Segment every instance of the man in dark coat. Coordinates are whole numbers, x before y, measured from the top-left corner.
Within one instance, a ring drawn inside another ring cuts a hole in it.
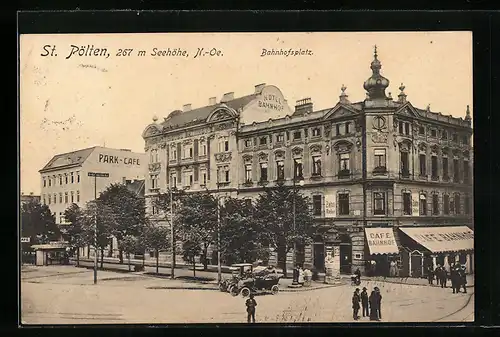
[[[459,284],[458,290],[460,290],[460,286],[464,286],[463,287],[464,291],[464,293],[467,293],[466,286],[467,282],[466,275],[466,270],[465,266],[462,265],[459,270],[458,272],[460,281],[460,285]]]
[[[250,294],[249,299],[246,300],[247,314],[247,322],[250,323],[252,319],[253,324],[254,322],[255,324],[255,314],[257,303],[254,298],[254,294]]]
[[[452,284],[453,293],[459,293],[460,283],[458,272],[457,268],[455,266],[450,270],[451,286]]]
[[[362,311],[362,317],[369,316],[369,303],[368,299],[367,288],[365,287],[364,286],[360,295],[361,299]]]
[[[359,288],[356,288],[353,295],[352,299],[353,317],[354,320],[358,320],[360,318],[358,314],[359,313],[360,305],[360,301]]]
[[[427,271],[428,281],[429,285],[433,285],[434,275],[434,273],[432,265],[430,265],[427,267]]]
[[[373,291],[371,293],[369,297],[370,311],[370,320],[375,320],[379,321],[381,318],[381,301],[382,297],[380,293],[379,287],[375,287]]]

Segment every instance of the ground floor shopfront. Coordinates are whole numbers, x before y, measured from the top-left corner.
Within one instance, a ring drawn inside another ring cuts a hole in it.
[[[405,227],[393,226],[366,226],[350,225],[337,225],[330,228],[323,233],[315,236],[312,244],[297,247],[296,263],[306,268],[313,269],[324,273],[326,269],[325,261],[330,257],[334,257],[334,270],[341,274],[353,274],[358,268],[363,275],[372,276],[425,277],[429,266],[435,269],[438,265],[442,266],[449,272],[451,265],[458,263],[465,265],[467,273],[472,274],[474,270],[474,239],[473,232],[468,226],[428,226],[424,227],[416,226]],[[293,268],[293,250],[287,254],[287,269]],[[273,250],[267,263],[277,265],[277,253]]]

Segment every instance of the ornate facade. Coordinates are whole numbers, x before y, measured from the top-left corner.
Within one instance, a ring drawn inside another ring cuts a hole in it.
[[[381,65],[376,52],[371,66],[372,74],[364,84],[367,95],[364,101],[351,102],[343,85],[336,105],[330,108],[315,111],[310,98],[297,101],[294,110],[290,109],[280,90],[274,86],[257,85],[253,94],[238,98],[231,93],[226,94],[218,104],[213,97],[208,106],[193,110],[187,104],[182,111],[174,111],[160,123],[155,117],[153,124],[147,126],[143,134],[146,144],[146,151],[150,157],[149,178],[146,183],[146,196],[165,190],[171,184],[192,191],[206,189],[215,192],[219,185],[219,192],[241,198],[255,199],[265,186],[272,187],[280,183],[290,186],[299,182],[302,193],[310,197],[313,214],[321,225],[312,245],[299,248],[298,259],[310,267],[324,270],[324,256],[335,249],[340,255],[340,272],[350,273],[357,268],[364,270],[368,260],[380,260],[380,256],[371,256],[364,228],[395,228],[407,226],[423,227],[452,225],[473,227],[471,121],[469,107],[464,118],[458,118],[415,107],[408,101],[402,83],[397,100],[384,93],[390,82],[380,74]],[[402,269],[412,269],[403,265],[412,256],[396,232],[395,239],[401,253],[396,258]]]

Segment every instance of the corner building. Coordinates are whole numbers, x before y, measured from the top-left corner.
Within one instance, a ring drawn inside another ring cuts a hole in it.
[[[64,217],[65,211],[73,202],[83,209],[87,202],[91,201],[113,183],[124,183],[128,180],[143,180],[147,164],[145,154],[132,152],[127,149],[116,149],[96,146],[71,152],[56,155],[39,171],[41,178],[41,202],[48,206],[61,228],[68,224]],[[117,255],[117,240],[114,237],[107,255]],[[108,173],[110,177],[100,177],[96,178],[88,176],[88,172]],[[92,249],[86,247],[81,249],[81,256],[90,256]]]
[[[473,220],[471,118],[469,107],[465,109],[465,118],[458,118],[413,106],[408,100],[402,83],[397,100],[385,93],[390,81],[381,75],[381,65],[376,50],[371,65],[371,76],[363,83],[367,94],[365,101],[351,102],[343,85],[335,107],[315,111],[310,97],[297,101],[294,110],[290,109],[281,91],[275,86],[259,84],[251,95],[235,98],[233,93],[226,93],[219,102],[211,98],[208,106],[192,110],[189,104],[173,112],[160,123],[155,118],[154,123],[147,126],[143,134],[150,160],[148,178],[146,182],[146,198],[164,190],[170,185],[193,191],[205,190],[241,198],[256,199],[265,186],[272,187],[280,183],[298,186],[303,194],[310,197],[312,211],[319,226],[312,245],[297,248],[297,262],[324,272],[326,255],[337,255],[339,272],[349,274],[358,268],[365,274],[388,275],[391,260],[398,265],[399,275],[419,277],[425,275],[427,265],[448,267],[455,261],[465,264],[469,272],[473,272]],[[160,221],[161,217],[150,207],[151,217]],[[269,263],[276,263],[276,254],[272,253]],[[291,267],[292,257],[291,252],[286,259]]]

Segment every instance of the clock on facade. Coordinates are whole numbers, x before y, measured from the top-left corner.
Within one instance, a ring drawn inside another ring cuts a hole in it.
[[[386,120],[384,117],[380,116],[377,116],[373,118],[373,128],[379,131],[385,129],[386,125]]]

